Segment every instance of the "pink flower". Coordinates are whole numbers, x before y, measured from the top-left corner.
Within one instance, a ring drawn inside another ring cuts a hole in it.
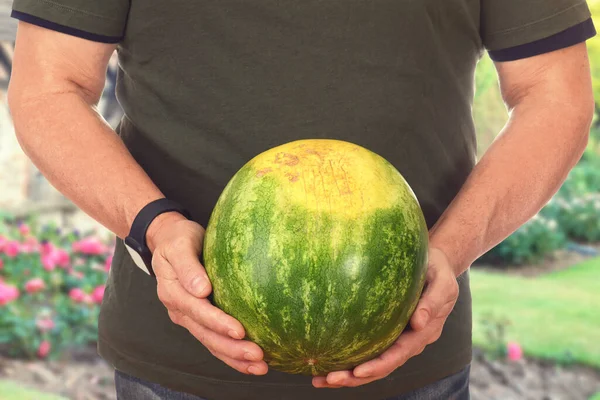
[[[52,252],[56,264],[63,268],[67,268],[69,266],[70,262],[70,256],[68,252],[63,249],[55,249],[53,253]]]
[[[55,323],[54,322],[51,318],[45,317],[46,318],[41,318],[36,321],[36,325],[38,329],[42,332],[45,332],[51,330],[55,327]]]
[[[106,258],[104,268],[107,273],[110,269],[112,264],[113,257],[112,255]]]
[[[26,236],[30,233],[30,228],[27,224],[21,223],[18,228],[19,228],[19,233],[20,231],[21,235]]]
[[[75,303],[79,303],[83,301],[85,296],[86,296],[85,292],[82,289],[78,288],[74,288],[69,291],[69,296]]]
[[[16,257],[19,253],[20,249],[20,243],[17,241],[9,241],[5,243],[4,247],[4,251],[6,255],[12,258]]]
[[[97,304],[101,304],[104,296],[105,287],[104,285],[100,285],[94,289],[91,296],[93,301]]]
[[[20,252],[23,253],[29,254],[39,250],[39,243],[38,243],[36,238],[32,237],[29,237],[24,243],[20,244]]]
[[[8,303],[18,298],[19,296],[19,291],[17,287],[0,282],[0,306]]]
[[[45,358],[50,352],[51,348],[51,344],[49,341],[45,340],[43,341],[42,341],[38,349],[37,355],[41,358]]]
[[[41,251],[41,261],[43,266],[45,270],[49,271],[53,271],[57,265],[63,268],[67,268],[70,263],[70,256],[68,252],[63,249],[57,248],[48,243],[43,243]]]
[[[40,291],[44,289],[45,287],[45,282],[40,278],[34,278],[28,281],[27,281],[25,285],[25,289],[28,293],[32,294]]]
[[[53,244],[47,241],[43,241],[41,245],[41,253],[44,255],[49,254],[53,252],[54,248]]]
[[[94,303],[94,300],[90,294],[84,294],[83,300],[83,304],[84,303],[89,305]]]
[[[41,256],[41,260],[43,267],[46,271],[53,271],[56,267],[56,261],[52,253],[48,254],[45,254]]]
[[[514,361],[518,361],[522,358],[523,354],[522,348],[521,347],[518,343],[514,342],[509,342],[507,345],[507,356],[509,360]]]
[[[98,255],[102,254],[106,252],[106,246],[97,239],[93,238],[85,238],[72,244],[72,251],[77,252],[84,254],[91,255]]]

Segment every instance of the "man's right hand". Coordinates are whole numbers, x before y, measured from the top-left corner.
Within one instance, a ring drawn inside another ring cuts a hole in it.
[[[207,298],[212,289],[208,276],[199,261],[205,230],[198,224],[176,213],[166,213],[157,217],[150,226],[147,235],[148,246],[153,253],[152,265],[156,276],[158,297],[165,306],[172,321],[185,328],[194,336],[215,356],[231,367],[244,374],[262,375],[267,373],[268,368],[263,359],[263,353],[260,347],[254,343],[246,340],[241,340],[245,335],[245,331],[241,323],[213,305]]]
[[[122,238],[126,237],[139,210],[151,201],[165,196],[132,156],[120,138],[99,114],[96,107],[104,89],[107,64],[117,45],[91,41],[20,21],[8,99],[17,137],[25,152],[44,175],[55,187],[93,218]],[[211,291],[210,283],[199,259],[204,231],[201,226],[176,213],[166,213],[158,216],[149,227],[147,238],[149,249],[154,252],[153,267],[157,277],[159,297],[168,309],[171,319],[187,329],[217,357],[238,371],[260,375],[267,372],[262,350],[255,344],[241,339],[245,334],[241,323],[211,305],[206,298]]]

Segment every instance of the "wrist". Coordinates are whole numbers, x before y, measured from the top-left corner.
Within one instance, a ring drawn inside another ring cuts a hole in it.
[[[153,271],[152,264],[153,251],[160,245],[161,238],[165,236],[163,232],[169,232],[173,230],[173,225],[181,222],[182,219],[190,219],[191,215],[183,206],[172,200],[165,198],[160,198],[145,205],[137,214],[131,226],[129,235],[125,238],[124,243],[133,260],[135,265],[151,276],[155,276]]]
[[[452,270],[456,278],[469,268],[472,262],[467,261],[464,252],[457,248],[450,242],[444,242],[430,237],[429,245],[430,251],[436,251],[442,254],[446,260],[448,265]]]
[[[469,222],[464,220],[460,220],[448,216],[448,210],[443,214],[429,231],[429,247],[438,249],[444,254],[449,264],[457,277],[467,270],[471,265],[479,256],[479,251],[484,235],[484,229]]]
[[[155,252],[154,251],[160,241],[160,232],[164,231],[166,227],[174,223],[184,220],[188,220],[185,216],[180,213],[176,211],[172,211],[158,215],[150,224],[146,233],[146,243],[151,252]]]

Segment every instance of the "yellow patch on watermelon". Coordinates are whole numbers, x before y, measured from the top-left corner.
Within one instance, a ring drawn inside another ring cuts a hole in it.
[[[257,179],[264,177],[276,178],[280,185],[279,195],[284,195],[286,200],[303,206],[308,210],[328,212],[332,214],[342,214],[351,218],[379,209],[386,209],[399,203],[413,202],[416,197],[404,179],[393,166],[378,155],[358,145],[344,141],[324,139],[309,139],[291,142],[265,151],[251,160],[248,165],[254,170]]]

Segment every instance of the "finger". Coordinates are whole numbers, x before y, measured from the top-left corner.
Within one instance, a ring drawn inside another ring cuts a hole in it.
[[[345,385],[348,380],[352,378],[353,378],[352,372],[347,370],[343,371],[337,371],[329,373],[326,377],[327,383],[331,385]]]
[[[224,343],[220,343],[214,338],[210,339],[207,331],[202,331],[203,328],[196,324],[188,317],[176,311],[169,311],[169,315],[180,325],[184,327],[202,343],[206,346],[209,351],[216,357],[231,367],[242,373],[256,375],[263,375],[267,373],[268,367],[264,361],[260,360],[251,361],[238,359],[219,352],[218,350],[223,348]],[[259,347],[251,342],[245,342],[250,344],[249,348],[253,346]],[[254,358],[255,352],[251,350],[252,358]],[[207,343],[211,341],[215,346]],[[262,350],[259,348],[260,352],[262,359]],[[224,339],[231,340],[221,336],[220,338]]]
[[[339,385],[332,385],[327,383],[326,377],[320,376],[316,377],[314,377],[312,381],[313,386],[317,388],[340,388],[343,386]]]
[[[222,355],[216,354],[215,356],[228,365],[238,371],[245,374],[258,375],[263,375],[268,372],[268,368],[267,364],[263,361],[255,362],[246,361],[242,361]]]
[[[176,281],[165,281],[158,280],[158,291],[159,299],[166,305],[168,309],[177,310],[194,321],[194,322],[220,334],[229,336],[235,339],[242,339],[245,335],[245,330],[240,322],[220,309],[214,306],[206,299],[199,299],[192,296],[184,290],[182,286]]]
[[[364,385],[373,381],[379,379],[383,378],[384,376],[377,377],[361,378],[354,377],[351,371],[336,371],[331,373],[330,373],[325,377],[318,377],[313,379],[313,384],[320,388],[331,388],[350,387],[354,387]]]
[[[431,264],[427,274],[427,285],[423,293],[415,311],[412,316],[410,323],[412,328],[416,331],[422,330],[430,323],[438,317],[448,315],[452,309],[458,295],[458,285],[455,277],[450,270],[446,271]]]
[[[181,319],[181,325],[183,326],[202,343],[214,353],[226,356],[233,359],[248,361],[261,361],[263,358],[263,351],[258,345],[252,342],[232,339],[226,336],[221,335],[196,323],[187,316],[184,315]]]
[[[212,289],[209,279],[204,268],[201,264],[199,260],[200,249],[199,244],[194,242],[191,238],[186,237],[182,237],[171,244],[163,253],[164,258],[171,266],[177,275],[177,278],[186,291],[196,297],[205,298],[211,293]]]
[[[387,350],[379,356],[371,360],[356,367],[353,371],[354,376],[360,378],[366,378],[374,376],[386,376],[405,363],[410,358],[422,352],[427,342],[427,336],[424,332],[410,331],[401,334],[397,341]]]
[[[152,267],[157,279],[162,279],[168,281],[175,281],[179,279],[176,272],[166,259],[164,258],[162,254],[157,251],[153,254],[151,264],[152,262]]]

